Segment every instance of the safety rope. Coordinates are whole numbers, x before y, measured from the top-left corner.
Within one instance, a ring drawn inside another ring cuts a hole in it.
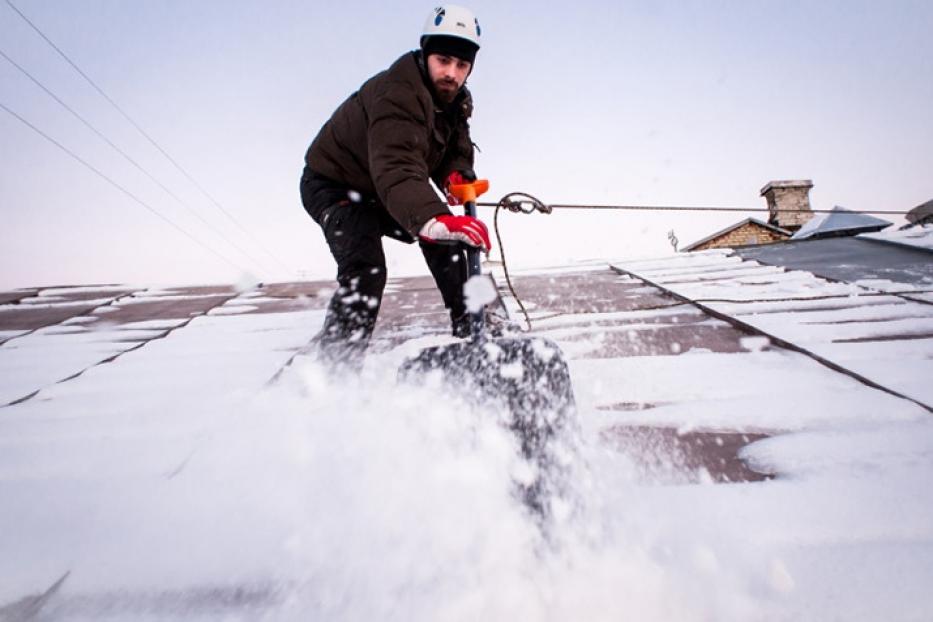
[[[772,210],[755,208],[723,207],[655,206],[547,204],[532,195],[522,192],[513,192],[505,195],[496,203],[477,203],[478,206],[495,208],[493,220],[494,230],[502,261],[502,267],[508,289],[518,305],[524,317],[526,328],[524,332],[532,331],[532,325],[529,313],[514,288],[508,268],[504,247],[498,225],[498,219],[500,208],[515,213],[530,214],[536,212],[550,215],[554,209],[584,209],[665,211],[763,212],[767,213],[800,211],[783,209]],[[723,302],[734,303],[765,302],[757,301],[716,299],[704,299],[693,302]],[[686,304],[682,302],[635,310],[639,311],[656,310]],[[817,297],[780,299],[775,301],[809,300],[831,298],[835,296],[823,296]],[[903,215],[907,213],[903,211],[882,211],[852,213],[861,213]],[[536,318],[540,321],[567,315],[567,313],[556,313]],[[810,210],[815,213],[831,213],[835,210]],[[886,292],[880,292],[876,295],[893,295]],[[928,301],[916,300],[928,304]]]
[[[546,204],[534,199],[548,214],[557,209],[643,211],[669,211],[704,212],[746,212],[766,214],[779,213],[800,213],[800,209],[780,209],[741,207],[693,206],[660,206],[638,205],[610,205],[588,204]],[[848,214],[906,215],[910,211],[900,210],[846,210]],[[836,209],[809,209],[809,213],[837,213]],[[497,203],[477,202],[478,207],[498,207]],[[528,196],[522,193],[513,193],[507,196],[517,195]]]
[[[513,297],[516,301],[524,317],[526,325],[526,332],[533,330],[528,312],[513,286],[508,269],[503,245],[498,225],[498,216],[501,208],[516,213],[530,214],[536,211],[545,214],[551,214],[551,208],[535,197],[526,193],[514,192],[505,195],[495,204],[494,219],[494,230],[502,261],[503,270],[507,285]]]

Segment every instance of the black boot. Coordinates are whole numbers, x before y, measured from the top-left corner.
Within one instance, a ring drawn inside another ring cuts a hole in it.
[[[471,335],[471,317],[469,313],[465,313],[455,318],[453,316],[451,320],[452,330],[452,335],[457,338],[469,338]]]

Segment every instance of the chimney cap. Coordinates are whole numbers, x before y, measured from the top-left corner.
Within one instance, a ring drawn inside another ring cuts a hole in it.
[[[772,181],[767,184],[761,189],[760,194],[762,196],[774,189],[783,188],[803,188],[808,189],[813,187],[813,183],[812,180],[803,179],[805,180],[784,180]]]

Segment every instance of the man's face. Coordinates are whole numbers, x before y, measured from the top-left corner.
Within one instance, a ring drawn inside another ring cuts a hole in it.
[[[455,57],[436,53],[427,56],[427,65],[430,78],[439,97],[444,101],[448,103],[452,102],[463,85],[471,70],[471,63]]]

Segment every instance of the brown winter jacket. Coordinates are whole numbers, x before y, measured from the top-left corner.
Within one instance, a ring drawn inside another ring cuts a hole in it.
[[[465,86],[451,105],[445,107],[433,97],[420,51],[413,51],[402,56],[387,70],[375,75],[338,107],[309,147],[305,160],[311,170],[366,195],[376,196],[392,217],[415,237],[426,222],[437,215],[449,213],[446,203],[439,199],[429,183],[430,177],[440,189],[451,171],[473,168],[473,146],[470,138],[468,120],[472,111],[472,98]]]

